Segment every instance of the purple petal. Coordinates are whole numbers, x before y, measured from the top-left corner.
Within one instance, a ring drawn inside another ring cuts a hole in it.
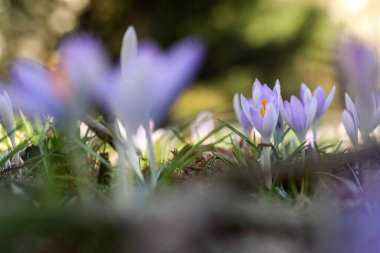
[[[323,112],[325,112],[327,110],[330,105],[335,94],[335,89],[336,91],[335,84],[332,89],[326,99],[324,105]]]
[[[157,122],[162,119],[167,113],[170,107],[178,96],[188,84],[192,81],[199,69],[204,55],[204,45],[198,40],[193,38],[189,38],[178,43],[170,49],[167,55],[158,56],[156,64],[162,64],[160,68],[156,65],[152,66],[153,70],[152,75],[153,73],[150,93],[152,94],[152,110],[149,115]],[[143,92],[148,92],[144,90]]]
[[[297,97],[293,96],[292,95],[290,102],[290,106],[292,118],[293,128],[293,132],[294,130],[298,136],[298,133],[302,133],[306,131],[306,118],[304,109],[303,105],[299,99]]]
[[[319,86],[315,89],[314,94],[315,98],[316,96],[317,102],[317,110],[315,118],[317,119],[317,120],[321,118],[321,117],[325,111],[325,93],[323,89]]]
[[[9,89],[7,89],[15,107],[21,110],[30,117],[48,114],[56,116],[61,113],[62,105],[57,96],[58,94],[54,93],[48,70],[38,63],[28,60],[18,59],[11,64],[11,85]]]
[[[261,134],[263,131],[263,118],[259,110],[255,109],[252,105],[252,107],[250,107],[250,113],[253,125],[254,128]]]
[[[68,76],[70,83],[76,92],[82,92],[86,93],[91,92],[94,88],[96,89],[100,85],[102,80],[109,70],[109,61],[100,41],[88,34],[77,34],[69,37],[62,41],[59,50],[60,55],[62,59],[62,65],[65,72]]]
[[[244,114],[250,123],[253,125],[253,121],[251,115],[250,109],[252,106],[252,105],[249,100],[248,100],[242,95],[240,95],[241,100],[240,100],[241,102],[242,110]]]

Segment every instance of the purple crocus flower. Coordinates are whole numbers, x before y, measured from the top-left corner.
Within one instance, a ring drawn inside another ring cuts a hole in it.
[[[295,96],[291,96],[290,102],[284,101],[284,105],[280,107],[281,115],[285,121],[297,136],[298,139],[302,144],[305,140],[307,131],[309,127],[313,121],[317,110],[317,101],[316,97],[312,96],[307,97],[303,103]]]
[[[349,95],[346,92],[345,96],[345,100],[346,108],[343,112],[342,115],[342,122],[349,137],[353,145],[356,146],[358,143],[358,127],[359,121],[356,109],[354,104]]]
[[[313,122],[313,124],[318,124],[321,118],[330,105],[335,94],[335,87],[334,85],[327,98],[325,92],[320,85],[312,92],[311,91],[303,82],[301,85],[300,93],[300,97],[303,103],[304,104],[311,96],[315,96],[316,98],[317,104],[317,108],[315,116]]]
[[[58,117],[65,116],[73,117],[78,117],[88,109],[91,103],[96,103],[103,106],[106,105],[105,100],[109,92],[106,88],[115,78],[111,78],[116,71],[111,67],[100,42],[95,38],[87,34],[71,35],[63,40],[58,50],[58,61],[48,68],[38,63],[28,60],[21,59],[14,61],[11,67],[11,86],[7,89],[16,107],[20,109],[29,116],[43,116],[50,115]]]
[[[316,113],[314,119],[312,123],[313,137],[314,141],[316,141],[317,136],[317,128],[319,124],[321,118],[330,105],[335,94],[335,87],[334,85],[328,96],[326,97],[325,91],[319,85],[312,93],[311,91],[303,82],[301,85],[300,93],[300,97],[303,103],[304,104],[311,96],[315,96],[316,98],[317,104],[317,108]]]
[[[60,66],[69,84],[73,94],[72,95],[76,97],[75,101],[80,103],[81,107],[92,102],[105,106],[105,98],[108,94],[110,79],[111,76],[114,72],[104,49],[100,41],[89,34],[82,33],[72,35],[63,40],[59,48]]]
[[[337,66],[343,81],[351,85],[355,93],[356,94],[367,93],[371,92],[377,83],[378,77],[379,62],[377,57],[377,53],[374,47],[361,41],[357,39],[350,39],[342,42],[338,44],[337,53]]]
[[[11,64],[10,73],[11,78],[10,85],[4,86],[8,93],[13,103],[14,107],[19,109],[27,115],[31,117],[37,117],[50,115],[57,116],[61,114],[63,108],[61,102],[63,99],[59,93],[57,87],[52,84],[52,76],[48,69],[36,62],[24,59],[18,59]]]
[[[138,47],[137,44],[137,36],[132,26],[127,31],[124,37],[121,55],[121,65],[122,79],[114,90],[114,96],[112,96],[112,104],[126,124],[127,131],[134,133],[141,124],[147,127],[149,119],[153,119],[155,123],[163,119],[173,102],[180,93],[193,78],[199,68],[203,55],[204,50],[203,45],[199,40],[192,38],[183,40],[170,48],[167,52],[163,52],[156,44],[147,42]]]
[[[353,144],[357,144],[357,141],[354,136],[355,132],[357,132],[356,128],[358,128],[365,142],[369,141],[369,136],[372,132],[380,123],[380,105],[377,101],[374,92],[371,92],[368,96],[360,95],[356,96],[354,103],[348,94],[345,95],[346,109],[343,113],[343,123],[350,138]]]
[[[252,128],[248,119],[245,115],[245,114],[241,106],[241,103],[240,98],[238,94],[235,94],[233,98],[233,105],[235,114],[238,121],[239,122],[243,129],[244,134],[248,137],[250,135]],[[252,103],[252,99],[248,99],[249,102]]]
[[[242,95],[241,96],[241,105],[244,113],[248,120],[259,133],[261,134],[263,143],[269,143],[273,135],[278,121],[279,113],[280,96],[277,92],[277,89],[271,89],[265,84],[263,85],[256,79],[253,85],[252,98],[251,102]]]
[[[183,40],[170,48],[167,52],[163,52],[158,46],[153,43],[144,43],[138,47],[137,38],[135,31],[133,27],[129,27],[126,32],[123,39],[121,54],[121,78],[112,91],[113,95],[109,97],[110,103],[121,120],[125,127],[127,135],[128,156],[132,167],[137,174],[141,176],[141,171],[134,151],[135,147],[131,141],[131,137],[141,125],[145,128],[149,154],[151,177],[151,186],[155,187],[158,178],[155,161],[155,155],[152,136],[149,126],[150,119],[157,123],[164,118],[170,107],[176,98],[194,76],[199,68],[203,55],[204,49],[203,45],[199,40],[192,38]]]

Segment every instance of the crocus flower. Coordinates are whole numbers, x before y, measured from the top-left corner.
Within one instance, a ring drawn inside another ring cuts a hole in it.
[[[149,119],[153,119],[156,124],[164,118],[170,107],[176,98],[196,74],[203,56],[203,46],[200,41],[192,38],[183,40],[170,48],[167,52],[161,51],[158,46],[153,43],[142,43],[138,48],[137,41],[137,37],[133,27],[129,27],[124,36],[121,55],[121,63],[122,81],[115,88],[113,97],[111,98],[116,110],[126,124],[127,131],[135,132],[140,125],[148,126]]]
[[[360,132],[363,137],[365,142],[369,141],[369,136],[372,132],[380,123],[380,105],[377,101],[374,92],[371,92],[367,97],[364,94],[356,96],[354,103],[348,94],[345,95],[346,109],[343,113],[343,122],[345,125],[346,130],[352,141],[353,139],[353,144],[357,143],[357,139],[355,142],[355,138],[352,138],[355,132],[353,129],[358,128]]]
[[[18,59],[12,62],[10,70],[10,77],[11,75],[10,85],[5,85],[3,86],[8,92],[15,107],[30,117],[37,117],[50,115],[57,116],[61,114],[62,110],[62,105],[55,91],[55,87],[51,84],[50,74],[47,68],[36,62],[24,59]]]
[[[334,85],[328,96],[326,97],[325,91],[319,85],[312,93],[311,91],[303,82],[301,85],[300,93],[300,97],[304,105],[308,99],[312,96],[316,96],[317,106],[315,116],[312,123],[314,141],[316,141],[316,131],[319,124],[321,118],[330,105],[335,94],[335,87]]]
[[[349,95],[346,92],[345,97],[345,101],[346,109],[343,111],[342,116],[342,122],[349,137],[353,145],[356,146],[358,143],[358,124],[359,120],[358,118],[356,109],[354,104]]]
[[[284,105],[280,107],[281,114],[283,118],[296,135],[299,141],[302,143],[305,141],[307,131],[309,127],[313,121],[317,110],[317,101],[316,97],[312,96],[307,97],[303,103],[295,96],[291,96],[290,102],[284,101]]]
[[[241,105],[244,113],[248,120],[259,133],[261,134],[263,143],[269,143],[273,135],[278,121],[279,113],[279,104],[281,103],[279,100],[279,96],[276,89],[271,89],[265,84],[263,85],[256,79],[253,85],[252,98],[251,102],[242,95],[241,96]]]
[[[249,121],[245,115],[245,114],[241,106],[240,98],[238,94],[235,94],[233,98],[233,105],[235,114],[238,121],[243,129],[244,134],[248,137],[250,135],[252,128]],[[249,100],[252,104],[252,99],[248,99]]]
[[[110,79],[116,71],[111,65],[103,47],[100,41],[92,35],[84,33],[72,35],[63,40],[58,49],[58,62],[57,71],[61,71],[64,79],[67,83],[68,89],[72,92],[71,96],[75,96],[74,102],[83,108],[86,104],[95,103],[99,105],[105,106],[106,96],[110,95],[109,88],[112,81]]]
[[[127,134],[127,142],[129,149],[128,153],[134,157],[134,145],[131,144],[132,136],[141,124],[145,128],[149,154],[151,174],[151,184],[154,188],[158,177],[156,172],[155,163],[155,155],[151,133],[149,126],[149,120],[152,119],[156,124],[163,119],[175,99],[196,74],[203,56],[203,45],[197,39],[187,39],[180,42],[172,47],[166,52],[161,51],[154,43],[146,43],[138,47],[137,38],[135,31],[133,27],[129,27],[126,32],[123,39],[121,54],[121,79],[113,89],[113,96],[109,97],[113,107],[125,126]],[[138,174],[139,165],[135,163],[131,165]]]
[[[378,80],[378,76],[379,62],[377,55],[376,49],[372,46],[361,41],[356,39],[350,39],[342,42],[338,44],[337,53],[337,65],[340,75],[343,79],[342,81],[351,85],[355,94],[367,93],[371,92],[376,85]]]
[[[301,85],[300,93],[300,97],[303,103],[304,104],[311,96],[315,96],[317,101],[317,108],[315,116],[313,122],[313,124],[318,124],[318,123],[323,115],[330,105],[335,94],[335,87],[334,85],[327,98],[325,92],[320,85],[312,92],[311,91],[303,82]]]
[[[104,107],[106,98],[109,94],[109,87],[115,78],[111,78],[117,72],[110,64],[100,42],[95,38],[87,34],[77,34],[69,36],[63,40],[58,49],[57,57],[46,66],[30,60],[23,59],[19,59],[13,62],[11,66],[11,85],[7,89],[17,108],[20,109],[29,116],[43,116],[50,115],[60,118],[61,116],[80,117],[89,107],[90,103],[96,103]]]
[[[263,85],[256,79],[253,85],[252,94],[252,101],[250,101],[241,94],[241,105],[246,117],[253,126],[262,136],[262,143],[269,144],[277,126],[279,115],[279,108],[282,101],[278,93],[278,88],[271,89],[265,84]],[[264,173],[265,184],[269,190],[272,186],[272,178],[270,156],[270,147],[264,147],[261,154],[260,163]]]

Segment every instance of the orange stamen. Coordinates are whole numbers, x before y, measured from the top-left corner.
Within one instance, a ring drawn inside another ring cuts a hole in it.
[[[267,100],[263,98],[261,102],[262,104],[262,106],[260,108],[260,113],[262,116],[263,117],[264,117],[266,109],[266,106]]]

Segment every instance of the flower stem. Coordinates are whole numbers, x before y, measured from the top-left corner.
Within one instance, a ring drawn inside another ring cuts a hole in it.
[[[156,163],[154,147],[151,130],[148,123],[148,126],[145,127],[146,136],[147,140],[148,150],[150,163],[151,181],[151,185],[152,189],[156,186],[158,178],[157,179]]]
[[[260,164],[263,171],[264,175],[265,184],[268,189],[271,189],[272,187],[272,177],[271,168],[270,153],[271,147],[265,146],[264,145],[261,155]]]

